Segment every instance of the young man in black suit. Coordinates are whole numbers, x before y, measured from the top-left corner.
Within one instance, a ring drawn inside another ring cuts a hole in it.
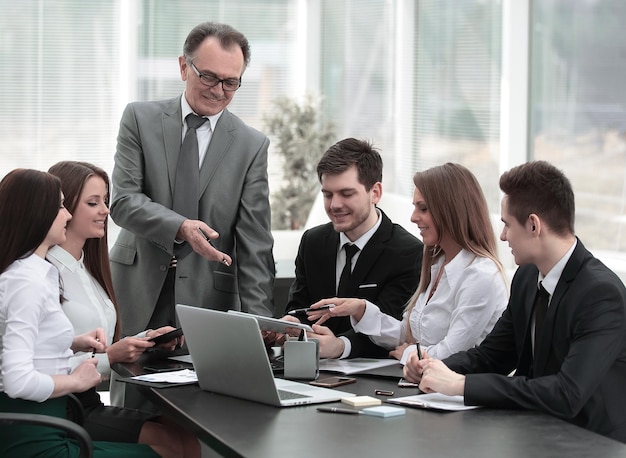
[[[427,392],[439,392],[449,395],[464,395],[466,404],[500,408],[522,408],[540,410],[601,434],[626,442],[626,397],[623,390],[626,385],[626,290],[621,280],[589,252],[574,234],[574,196],[569,180],[558,170],[547,162],[537,161],[515,167],[501,176],[500,186],[505,195],[502,200],[501,211],[504,226],[501,239],[508,242],[519,268],[513,279],[508,307],[492,331],[477,348],[458,353],[442,361],[410,357],[404,370],[406,379],[420,381],[420,389]],[[550,296],[544,303],[545,316],[539,298],[543,289]],[[515,369],[515,376],[506,376]]]
[[[375,303],[386,313],[400,319],[406,303],[418,285],[424,244],[399,225],[393,223],[377,205],[382,195],[382,160],[378,152],[367,142],[351,138],[347,138],[330,147],[318,163],[317,171],[324,197],[325,210],[331,222],[306,231],[302,237],[296,261],[295,279],[290,289],[286,311],[306,308],[322,299],[336,297],[361,298]],[[368,337],[354,332],[347,317],[337,317],[326,322],[325,326],[343,338],[337,343],[344,348],[326,348],[322,340],[320,351],[321,357],[388,356],[389,352],[373,344]],[[351,259],[349,280],[341,280],[346,258],[346,245],[354,245],[356,252]],[[306,314],[300,313],[295,315],[301,322],[308,322]],[[407,206],[407,216],[412,209]]]

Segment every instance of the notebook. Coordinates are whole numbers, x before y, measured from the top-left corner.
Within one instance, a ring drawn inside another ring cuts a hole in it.
[[[208,391],[281,407],[328,402],[334,402],[354,394],[337,390],[318,387],[307,384],[274,378],[257,320],[252,316],[241,315],[178,304],[176,308],[177,314],[184,332],[185,338],[197,375],[200,388]]]

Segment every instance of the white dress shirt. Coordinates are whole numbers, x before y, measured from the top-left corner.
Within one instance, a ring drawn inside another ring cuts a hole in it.
[[[69,374],[70,370],[69,360],[73,353],[71,349],[74,333],[71,324],[61,309],[60,301],[59,278],[57,269],[39,256],[32,254],[26,258],[13,262],[0,276],[0,389],[10,397],[42,402],[48,399],[52,393],[55,385],[51,375]]]
[[[445,358],[459,351],[466,350],[479,344],[491,330],[507,305],[508,296],[506,283],[496,264],[490,259],[476,256],[465,250],[461,250],[444,268],[437,288],[432,297],[428,300],[434,281],[437,277],[444,261],[441,257],[431,268],[431,281],[426,291],[420,294],[410,316],[410,324],[413,337],[430,356],[440,359]],[[391,350],[406,341],[406,312],[402,322],[384,313],[374,304],[367,303],[364,315],[357,324],[351,316],[351,321],[355,330],[368,335],[378,345]],[[415,346],[410,346],[405,351],[401,362],[405,362],[410,352],[415,350]]]
[[[380,210],[376,209],[378,218],[376,223],[358,239],[353,242],[350,241],[343,231],[339,233],[339,242],[336,265],[336,289],[338,289],[340,279],[343,268],[345,264],[346,257],[346,253],[343,248],[346,243],[352,243],[360,249],[353,255],[351,262],[351,271],[353,271],[356,265],[358,259],[361,253],[367,244],[379,228],[382,223],[382,218]],[[347,338],[343,336],[338,336],[344,343],[344,350],[340,358],[343,359],[348,357],[351,352],[351,341]]]
[[[54,246],[48,252],[46,257],[59,271],[63,287],[63,294],[65,301],[62,308],[72,324],[76,335],[85,333],[99,327],[104,328],[107,338],[107,345],[112,345],[117,317],[114,305],[103,288],[87,270],[84,265],[82,255],[80,260],[76,260],[69,252],[59,246]],[[97,370],[102,374],[110,374],[111,370],[107,353],[99,353],[95,355],[98,360]],[[92,352],[78,352],[70,360],[72,370],[84,361],[92,357]],[[136,335],[136,337],[145,337],[145,331]]]
[[[217,114],[203,117],[209,121],[196,129],[196,135],[198,143],[199,161],[199,169],[201,167],[207,152],[210,141],[212,137],[212,133],[215,129],[217,123],[223,112],[223,110]],[[182,133],[181,144],[184,139],[187,129],[186,119],[187,115],[192,114],[199,115],[192,110],[186,99],[185,93],[181,98],[181,105],[183,129]]]

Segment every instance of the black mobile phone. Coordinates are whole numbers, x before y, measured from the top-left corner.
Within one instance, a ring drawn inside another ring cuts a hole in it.
[[[191,367],[188,365],[176,363],[170,363],[172,364],[164,365],[145,366],[142,368],[146,371],[156,373],[175,371],[185,369]]]
[[[168,342],[174,339],[183,335],[182,328],[178,328],[174,330],[161,335],[150,338],[148,341],[153,342],[157,345]]]
[[[329,388],[335,387],[352,383],[356,382],[356,378],[337,376],[332,377],[328,377],[309,382],[311,385]]]

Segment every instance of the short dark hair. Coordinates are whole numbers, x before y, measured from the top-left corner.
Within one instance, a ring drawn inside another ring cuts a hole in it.
[[[47,173],[30,169],[15,169],[7,174],[0,183],[0,243],[3,248],[0,253],[0,273],[4,272],[9,265],[16,260],[32,254],[44,241],[59,212],[61,204],[61,183],[59,179]]]
[[[504,173],[501,177],[499,183],[501,189],[507,197],[509,213],[523,226],[530,214],[536,214],[559,236],[574,234],[575,202],[573,190],[569,179],[558,169],[546,161],[533,161],[515,167]]]
[[[369,142],[352,138],[346,138],[331,146],[325,153],[320,160],[317,166],[317,172],[320,183],[323,174],[333,175],[337,175],[342,173],[352,166],[356,166],[358,173],[358,180],[369,191],[376,182],[382,182],[382,174],[383,164],[382,159],[377,149]]]
[[[219,41],[223,49],[229,49],[235,45],[239,46],[242,51],[244,60],[244,71],[250,61],[251,55],[249,43],[246,37],[240,32],[229,25],[215,22],[205,22],[198,25],[191,30],[186,39],[183,48],[183,54],[188,61],[193,61],[194,55],[198,48],[204,41],[207,37],[216,37]]]

